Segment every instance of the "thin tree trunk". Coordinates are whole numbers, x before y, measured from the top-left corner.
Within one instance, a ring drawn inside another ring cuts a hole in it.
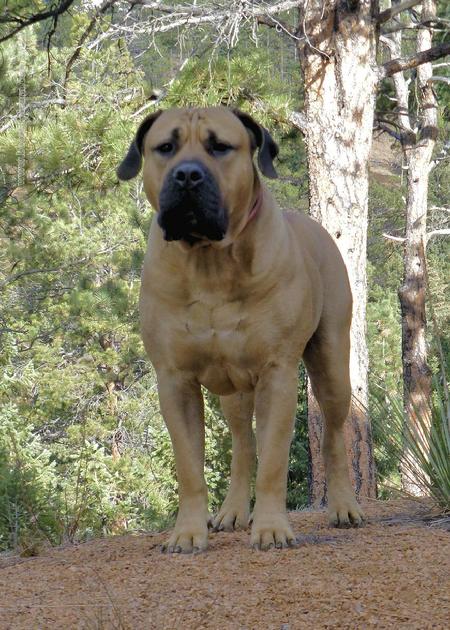
[[[415,135],[407,134],[404,144],[405,159],[408,167],[407,189],[406,226],[404,261],[404,280],[399,292],[402,317],[402,351],[405,421],[415,431],[419,430],[417,419],[419,416],[429,427],[431,422],[430,400],[431,396],[431,372],[427,364],[426,323],[426,233],[428,198],[428,184],[431,167],[431,160],[437,134],[437,103],[432,84],[432,67],[430,62],[417,67],[418,128]],[[414,473],[418,466],[405,441],[405,455],[402,467],[403,488],[414,494],[421,494],[423,490],[417,480],[421,476]],[[418,31],[417,42],[417,53],[431,47],[432,33],[431,29],[423,28]],[[436,14],[435,0],[424,0],[422,11],[422,22],[432,21]]]
[[[376,36],[374,18],[377,8],[377,1],[346,2],[339,0],[309,0],[302,22],[307,40],[298,45],[305,79],[307,129],[306,134],[310,187],[310,212],[333,236],[342,254],[348,270],[354,300],[351,336],[351,359],[350,363],[353,398],[349,420],[346,424],[346,438],[351,474],[358,496],[375,497],[376,491],[370,422],[367,414],[368,398],[368,356],[366,340],[366,299],[367,293],[366,258],[368,195],[368,160],[372,137],[376,84]],[[326,498],[325,477],[320,451],[322,420],[318,406],[311,393],[308,398],[309,408],[308,416],[311,458],[311,501],[316,504],[324,503]]]

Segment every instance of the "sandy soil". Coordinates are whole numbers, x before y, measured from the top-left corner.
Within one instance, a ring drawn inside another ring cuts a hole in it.
[[[195,556],[166,556],[158,550],[165,534],[129,535],[47,550],[35,558],[11,558],[0,560],[0,629],[106,628],[133,629],[273,629],[282,630],[332,628],[406,628],[411,629],[450,628],[450,533],[438,527],[430,527],[411,516],[415,509],[404,503],[372,502],[365,506],[369,522],[360,530],[329,530],[324,512],[296,512],[289,516],[300,542],[299,549],[262,552],[250,550],[248,532],[211,534],[209,552]]]

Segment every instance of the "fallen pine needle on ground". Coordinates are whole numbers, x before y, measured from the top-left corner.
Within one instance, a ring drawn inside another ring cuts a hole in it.
[[[0,557],[0,630],[71,628],[135,630],[140,629],[271,629],[370,628],[447,629],[450,616],[450,534],[443,528],[429,526],[415,503],[403,501],[370,501],[364,505],[368,520],[362,529],[335,530],[328,527],[325,512],[304,511],[291,513],[290,519],[300,544],[297,549],[260,552],[249,549],[249,532],[210,534],[210,548],[205,554],[167,556],[159,551],[166,534],[144,534],[120,536],[64,547],[47,549],[35,558]]]

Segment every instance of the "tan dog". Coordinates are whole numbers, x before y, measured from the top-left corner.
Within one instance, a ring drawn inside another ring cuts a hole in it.
[[[143,176],[146,195],[157,213],[152,222],[143,271],[140,303],[141,325],[145,347],[157,373],[160,406],[174,447],[179,488],[179,510],[176,524],[165,548],[170,552],[205,550],[208,542],[207,489],[204,478],[204,423],[201,384],[220,396],[222,408],[231,430],[233,447],[230,490],[212,525],[217,529],[246,528],[249,519],[250,485],[255,453],[252,418],[255,411],[258,460],[255,503],[252,517],[251,544],[257,548],[284,547],[296,543],[285,508],[288,460],[297,401],[298,362],[303,358],[325,419],[323,450],[327,478],[329,519],[336,526],[360,525],[362,516],[350,484],[342,429],[350,404],[349,355],[349,333],[352,301],[346,269],[334,241],[318,223],[299,213],[282,213],[260,180],[251,157],[257,147],[260,170],[269,177],[277,177],[271,162],[279,150],[267,131],[246,114],[220,107],[157,112],[143,121],[117,174],[121,180],[137,176],[144,158]]]

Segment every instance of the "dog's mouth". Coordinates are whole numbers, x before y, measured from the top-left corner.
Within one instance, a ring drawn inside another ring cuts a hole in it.
[[[159,206],[158,221],[166,241],[177,241],[181,240],[188,244],[193,245],[202,241],[219,241],[224,239],[228,226],[228,213],[222,201],[219,188],[213,176],[202,164],[189,162],[185,169],[186,173],[190,167],[194,174],[200,173],[194,181],[186,183],[186,177],[180,182],[180,170],[184,163],[173,168],[166,177],[159,198]],[[192,163],[197,168],[195,172]]]
[[[202,240],[219,241],[225,237],[227,226],[227,213],[221,204],[211,203],[207,205],[201,199],[192,199],[188,194],[176,199],[172,197],[169,203],[160,201],[160,211],[158,217],[158,222],[163,231],[165,241],[173,241],[184,240],[191,245]]]

